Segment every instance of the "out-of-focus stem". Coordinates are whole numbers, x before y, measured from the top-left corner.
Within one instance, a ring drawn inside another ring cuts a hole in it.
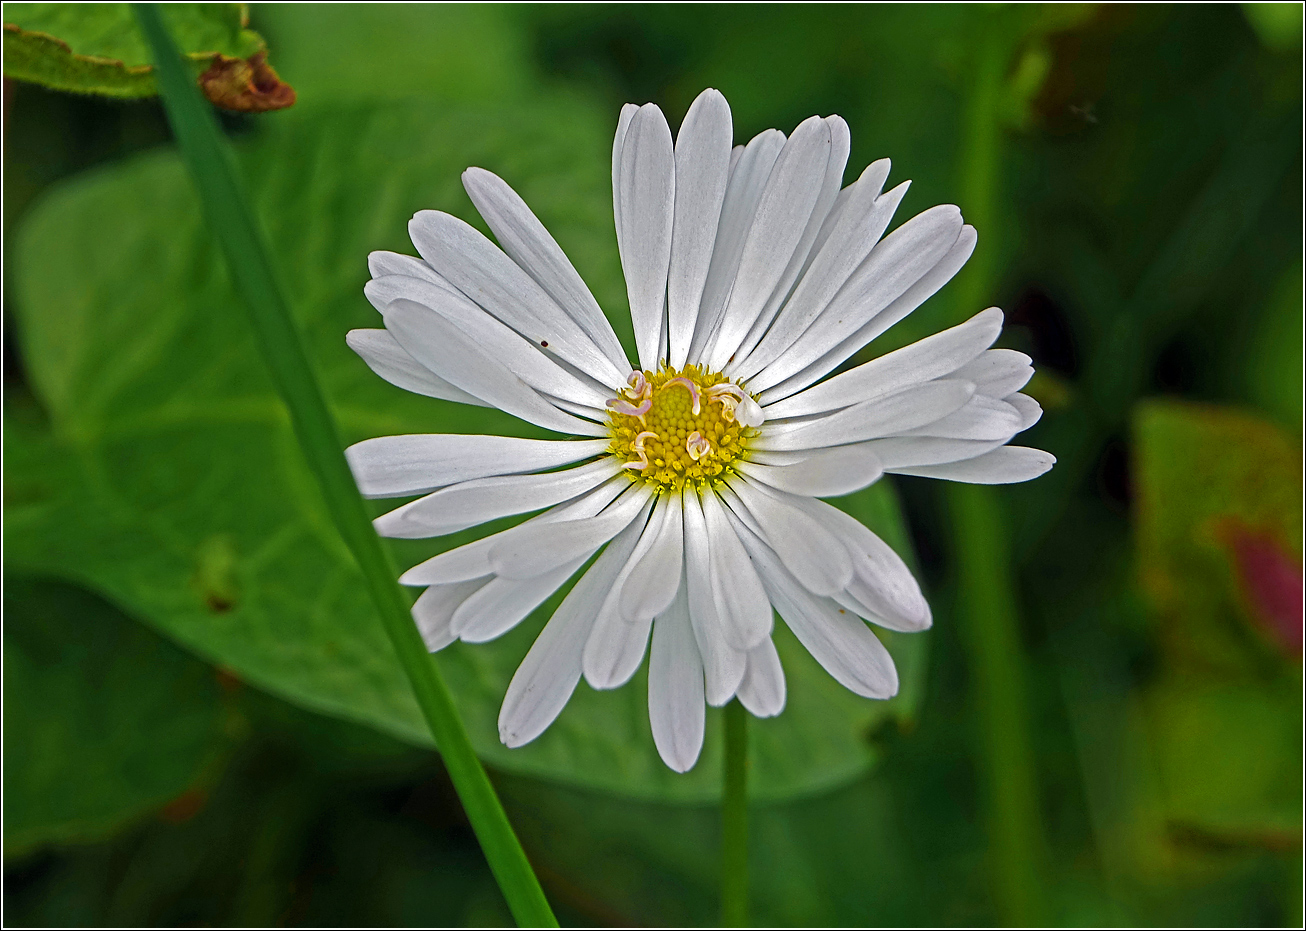
[[[948,496],[957,584],[956,620],[967,649],[976,712],[994,896],[1000,917],[1006,924],[1036,926],[1044,921],[1045,909],[1039,872],[1043,846],[1039,793],[1032,753],[1027,711],[1025,659],[1020,639],[1010,542],[1000,491],[991,487],[949,484]],[[954,293],[965,317],[990,304],[997,277],[1000,223],[997,207],[1002,165],[1000,111],[1003,75],[1014,45],[997,27],[997,18],[1010,12],[984,10],[988,27],[977,36],[976,65],[966,103],[960,179],[961,206],[967,220],[980,232],[979,245]]]
[[[725,757],[722,811],[722,837],[721,890],[722,924],[727,927],[745,927],[748,923],[748,816],[747,793],[747,712],[736,698],[725,707]]]

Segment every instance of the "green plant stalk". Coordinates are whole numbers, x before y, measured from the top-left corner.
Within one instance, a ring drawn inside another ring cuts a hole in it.
[[[335,524],[360,567],[378,611],[492,871],[516,921],[523,926],[557,926],[557,922],[483,767],[475,754],[450,693],[412,621],[408,599],[396,582],[397,575],[371,524],[344,457],[334,421],[301,342],[245,194],[238,181],[234,161],[208,103],[204,101],[154,6],[134,3],[135,11],[154,57],[161,96],[180,149],[195,182],[212,230],[223,248],[237,293],[241,296],[310,468],[314,471]]]
[[[1042,861],[1043,841],[1038,791],[1027,718],[1025,661],[1020,639],[1009,533],[999,492],[991,487],[949,483],[947,490],[957,574],[957,621],[968,652],[978,723],[985,796],[985,810],[997,907],[1002,920],[1009,925],[1036,926],[1043,923],[1045,911],[1039,866]],[[977,66],[966,107],[962,152],[961,201],[968,219],[981,233],[980,244],[954,294],[966,314],[988,304],[996,281],[999,250],[993,242],[1000,228],[997,205],[1001,168],[1000,98],[1004,71],[1014,47],[992,28],[976,48]]]
[[[721,902],[723,927],[746,927],[748,923],[748,898],[749,892],[748,857],[747,746],[747,710],[735,698],[724,708],[725,726],[725,752],[722,812]]]

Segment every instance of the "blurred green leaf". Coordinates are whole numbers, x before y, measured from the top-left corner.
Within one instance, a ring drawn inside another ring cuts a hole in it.
[[[1264,44],[1271,48],[1282,51],[1302,48],[1303,9],[1301,4],[1288,2],[1243,2],[1241,6],[1248,20]]]
[[[1301,431],[1303,414],[1303,355],[1302,336],[1303,314],[1303,269],[1300,263],[1284,272],[1277,283],[1252,333],[1246,359],[1240,360],[1247,398],[1291,430]]]
[[[99,598],[66,584],[17,578],[7,572],[4,596],[4,845],[7,858],[45,844],[94,841],[189,791],[200,792],[214,771],[224,743],[225,708],[212,669],[159,638]]]
[[[1142,584],[1162,620],[1161,635],[1173,659],[1242,672],[1257,661],[1242,627],[1234,619],[1246,610],[1225,540],[1232,523],[1272,542],[1300,568],[1302,547],[1300,516],[1302,501],[1300,445],[1274,424],[1239,409],[1155,399],[1140,405],[1135,414],[1138,560]]]
[[[274,693],[317,710],[360,721],[424,746],[430,740],[349,556],[333,531],[260,363],[178,161],[162,152],[72,181],[33,211],[17,249],[20,328],[31,380],[50,412],[53,433],[7,451],[7,557],[28,568],[82,578],[181,642]],[[468,163],[493,168],[518,188],[565,248],[626,337],[630,336],[609,208],[610,119],[571,103],[470,115],[416,104],[289,115],[242,154],[245,174],[287,282],[303,332],[348,441],[403,432],[532,432],[504,414],[409,395],[377,379],[343,344],[346,330],[378,321],[362,296],[368,251],[382,247],[410,252],[405,223],[417,208],[442,208],[473,218],[458,178]],[[613,694],[596,694],[583,685],[551,730],[527,748],[510,752],[498,742],[496,716],[508,681],[557,597],[532,619],[494,644],[450,647],[438,656],[479,753],[501,769],[647,798],[699,801],[715,797],[720,785],[719,712],[710,712],[704,757],[688,776],[678,776],[662,765],[650,737],[643,675]],[[852,780],[875,760],[865,735],[916,698],[924,653],[920,635],[885,635],[891,649],[905,658],[903,700],[866,701],[842,689],[783,630],[777,637],[789,682],[789,706],[780,717],[753,726],[753,787],[758,798],[812,792]],[[906,538],[888,485],[847,500],[899,546]],[[481,534],[475,531],[433,541],[410,541],[394,548],[403,566]]]
[[[154,96],[157,92],[148,50],[128,4],[8,3],[4,5],[4,76],[39,84],[58,90],[126,98]],[[246,28],[248,17],[245,3],[180,3],[162,5],[162,12],[197,76],[221,58],[246,59],[265,50],[266,45],[260,35]]]

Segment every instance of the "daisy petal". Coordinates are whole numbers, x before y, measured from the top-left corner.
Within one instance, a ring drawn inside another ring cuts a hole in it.
[[[523,269],[478,231],[460,219],[442,211],[422,210],[409,223],[410,237],[425,261],[445,279],[487,311],[536,346],[544,348],[547,353],[564,360],[604,385],[614,388],[622,384],[626,373],[603,354],[590,338]]]
[[[911,430],[899,431],[904,435],[932,436],[973,440],[1007,440],[1021,429],[1022,418],[1020,412],[1012,405],[988,396],[977,393],[961,408],[938,420]]]
[[[778,466],[740,460],[735,467],[742,473],[780,490],[797,495],[815,497],[825,497],[846,495],[872,484],[881,476],[883,471],[879,459],[866,447],[859,445],[845,445],[822,450],[791,465]]]
[[[1022,388],[1034,374],[1030,357],[1023,353],[1008,349],[992,349],[984,353],[957,371],[955,375],[975,382],[980,393],[1003,399]]]
[[[467,193],[504,250],[577,324],[619,371],[630,367],[614,331],[589,289],[556,241],[523,200],[506,182],[489,171],[473,167],[464,171],[463,182]]]
[[[616,479],[569,503],[557,506],[518,525],[437,555],[411,568],[399,578],[402,585],[444,584],[492,575],[495,571],[490,562],[489,553],[495,545],[520,533],[533,531],[526,529],[540,524],[591,517],[599,513],[618,496],[630,487],[627,481]]]
[[[888,168],[886,160],[881,174],[878,162],[867,167],[859,181],[852,185],[835,228],[828,231],[828,240],[816,256],[773,325],[755,349],[734,373],[739,377],[750,378],[785,352],[807,330],[866,259],[881,238],[910,183],[904,182],[882,196],[879,191]]]
[[[973,383],[958,380],[940,379],[902,389],[884,397],[863,402],[837,412],[794,423],[773,424],[754,443],[756,448],[766,450],[796,450],[851,443],[863,440],[894,435],[941,419],[963,407],[974,395]]]
[[[618,200],[619,244],[641,370],[657,370],[659,344],[664,324],[667,278],[670,261],[675,192],[675,163],[672,136],[662,111],[654,104],[646,104],[633,115],[622,142],[619,173],[615,193]]]
[[[866,260],[852,275],[812,324],[772,363],[750,382],[753,392],[769,387],[795,374],[837,346],[905,294],[940,262],[956,242],[963,225],[960,212],[955,206],[943,205],[926,211],[903,224],[875,246]]]
[[[438,490],[378,517],[373,522],[379,535],[391,538],[416,539],[445,535],[506,516],[544,509],[576,497],[592,490],[620,473],[621,467],[608,456],[595,462],[560,472],[525,475],[508,475],[472,480]]]
[[[1004,397],[1004,402],[1016,408],[1021,417],[1021,424],[1018,433],[1030,428],[1040,420],[1043,412],[1040,404],[1034,399],[1025,394],[1015,393]]]
[[[581,677],[581,655],[596,614],[618,573],[625,565],[642,528],[633,522],[613,540],[563,600],[531,647],[509,684],[498,720],[500,739],[506,746],[513,748],[525,745],[540,735],[556,718],[569,699]]]
[[[653,494],[643,485],[631,489],[597,516],[579,519],[522,524],[512,535],[506,535],[489,549],[489,562],[496,573],[508,578],[525,579],[547,572],[571,560],[593,552],[647,510]]]
[[[1007,440],[983,441],[930,437],[901,436],[872,440],[866,444],[880,459],[886,472],[896,472],[902,469],[923,466],[931,466],[971,459],[984,454],[1002,445]]]
[[[649,715],[654,742],[664,762],[676,772],[686,772],[697,762],[703,743],[705,724],[704,685],[702,664],[690,624],[687,595],[682,584],[671,606],[655,620],[650,651],[648,683]]]
[[[622,243],[622,229],[621,199],[619,194],[621,174],[621,156],[625,137],[632,119],[639,109],[637,105],[626,103],[622,108],[614,138],[612,157],[612,179],[614,222],[619,251],[623,248]]]
[[[683,557],[683,508],[680,496],[672,494],[658,510],[664,511],[661,525],[648,550],[631,566],[631,571],[622,585],[619,603],[621,616],[629,623],[656,616],[667,609],[680,586]]]
[[[901,474],[912,475],[978,484],[1004,484],[1028,481],[1048,471],[1056,461],[1053,455],[1045,451],[1024,447],[1002,446],[987,453],[967,460],[938,465],[901,468],[893,470]]]
[[[481,435],[445,434],[415,434],[373,438],[350,446],[344,453],[363,497],[378,498],[423,494],[448,485],[498,475],[532,472],[559,467],[603,453],[609,445],[608,439],[557,441]]]
[[[870,698],[887,699],[898,691],[898,678],[892,659],[873,632],[858,616],[841,608],[831,599],[816,596],[790,574],[778,555],[757,538],[745,531],[741,535],[741,539],[758,565],[769,595],[783,619],[808,652],[839,682],[854,693]]]
[[[974,227],[964,226],[953,245],[934,266],[902,295],[853,334],[842,341],[834,348],[805,363],[799,372],[780,381],[767,381],[775,386],[762,392],[769,403],[788,396],[813,384],[863,347],[916,309],[951,279],[969,258],[975,248],[976,238]],[[755,392],[763,388],[755,379],[750,385]]]
[[[721,216],[688,360],[696,364],[714,339],[720,325],[727,300],[735,283],[744,246],[770,173],[785,143],[785,135],[776,130],[767,130],[754,137],[744,149],[732,167],[721,211]]]
[[[768,178],[743,247],[734,286],[729,295],[712,349],[703,357],[712,371],[721,371],[734,355],[785,272],[807,228],[824,183],[831,150],[830,124],[818,117],[811,117],[798,126],[781,151]]]
[[[586,376],[574,376],[558,360],[552,359],[513,330],[462,295],[423,280],[404,276],[385,276],[368,282],[364,290],[369,300],[384,313],[392,301],[403,298],[412,301],[443,317],[474,340],[480,347],[536,390],[601,411],[611,391]]]
[[[979,384],[979,379],[958,372],[997,339],[1003,323],[1003,314],[998,308],[989,308],[961,324],[879,357],[803,391],[762,407],[768,419],[804,416],[840,409],[893,392],[901,388],[949,375]]]
[[[738,699],[753,716],[762,718],[776,716],[783,710],[786,700],[786,685],[782,665],[772,640],[768,638],[748,653],[746,674],[738,689]]]
[[[931,612],[917,581],[901,557],[879,537],[862,523],[838,508],[819,501],[806,501],[805,508],[842,541],[853,560],[853,577],[846,588],[856,600],[867,607],[881,625],[893,630],[916,631],[928,628],[932,622]]]
[[[386,251],[374,251],[368,255],[369,274],[373,278],[391,275],[398,275],[423,279],[451,290],[456,290],[425,262],[419,258]]]
[[[479,643],[493,640],[517,625],[583,566],[585,559],[580,559],[531,579],[521,581],[495,578],[465,600],[454,613],[450,625],[451,632],[464,642]]]
[[[453,324],[439,314],[409,300],[399,299],[390,304],[385,317],[387,329],[414,358],[458,387],[521,419],[559,432],[593,436],[606,434],[604,428],[563,412],[549,403],[532,388]]]
[[[456,387],[428,370],[404,350],[385,329],[354,329],[346,335],[347,345],[378,375],[388,382],[407,391],[431,397],[479,406],[489,406],[482,400]]]
[[[837,537],[782,493],[768,490],[763,486],[746,479],[732,485],[723,497],[733,510],[739,502],[755,520],[765,540],[775,551],[788,570],[813,592],[822,595],[829,595],[843,589],[852,578],[852,564],[846,549]]]
[[[702,92],[687,112],[675,144],[676,190],[668,283],[669,363],[676,369],[684,367],[693,336],[704,285],[706,281],[728,179],[733,130],[729,106],[719,91],[709,89]]]
[[[488,579],[484,577],[450,584],[429,586],[412,606],[412,614],[429,652],[437,652],[455,641],[458,637],[451,629],[451,620],[456,610],[463,602],[486,584]]]
[[[746,669],[746,653],[731,646],[717,606],[712,581],[711,550],[703,503],[713,496],[687,491],[683,496],[685,539],[685,576],[691,623],[704,667],[706,701],[715,708],[724,705],[735,695]]]
[[[771,634],[773,623],[773,611],[754,566],[733,528],[717,495],[710,493],[700,496],[707,530],[711,588],[717,612],[730,647],[742,651],[751,650]]]

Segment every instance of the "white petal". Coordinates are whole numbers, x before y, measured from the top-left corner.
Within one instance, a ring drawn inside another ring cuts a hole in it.
[[[489,561],[495,572],[508,578],[531,578],[595,550],[647,510],[653,496],[646,485],[632,488],[597,516],[585,518],[522,525],[515,534],[506,536],[489,549]]]
[[[1028,429],[1040,420],[1043,412],[1040,404],[1034,399],[1025,394],[1016,393],[1004,396],[1004,401],[1017,409],[1021,417],[1021,424],[1018,432]]]
[[[451,629],[451,620],[456,610],[463,602],[486,584],[488,579],[483,577],[456,583],[430,586],[416,601],[412,608],[412,615],[429,651],[435,652],[455,641],[458,637]]]
[[[374,278],[390,275],[398,275],[420,278],[450,289],[454,288],[420,258],[386,251],[374,251],[368,255],[368,265],[370,276]]]
[[[975,382],[980,393],[1002,399],[1023,388],[1033,374],[1030,357],[1023,353],[1008,349],[994,349],[984,353],[957,371],[956,376]]]
[[[704,285],[706,281],[728,179],[733,131],[729,106],[718,90],[707,89],[696,98],[686,115],[675,143],[676,190],[668,285],[669,361],[673,368],[684,368],[693,336]]]
[[[749,382],[753,392],[772,386],[797,373],[852,335],[905,294],[942,260],[956,242],[963,226],[960,212],[955,206],[942,205],[923,212],[905,223],[879,242],[817,318],[779,357]]]
[[[672,136],[661,110],[653,104],[645,104],[631,119],[622,144],[619,173],[615,192],[618,200],[619,244],[641,370],[657,370],[659,342],[664,324],[665,299],[670,258],[675,192],[675,163]]]
[[[835,229],[829,231],[829,239],[799,283],[790,299],[777,317],[773,327],[737,371],[739,377],[750,378],[785,352],[812,324],[868,256],[879,241],[909,185],[906,181],[884,195],[878,194],[883,178],[875,164],[868,167],[859,181],[852,186]]]
[[[712,495],[701,497],[691,490],[683,494],[685,538],[685,571],[691,623],[704,667],[706,700],[715,707],[724,705],[733,697],[745,673],[746,653],[731,646],[718,607],[712,583],[713,574],[710,545],[703,504]]]
[[[498,720],[500,740],[509,747],[519,747],[535,739],[554,721],[570,697],[581,676],[581,654],[597,611],[606,596],[617,573],[624,567],[642,528],[632,523],[613,540],[567,595],[532,646],[510,682]]]
[[[904,435],[931,436],[973,440],[1007,440],[1021,429],[1022,416],[1014,406],[986,395],[977,393],[963,406],[952,413],[928,424],[909,430],[899,431]]]
[[[818,594],[830,595],[844,588],[853,576],[852,563],[846,550],[838,538],[787,496],[746,479],[733,485],[722,496],[737,514],[736,503],[741,503],[756,521],[765,541],[778,555],[788,569],[807,587]]]
[[[913,311],[951,279],[967,261],[975,248],[976,236],[973,227],[964,226],[953,245],[937,264],[901,296],[852,335],[840,342],[836,347],[807,363],[796,374],[774,384],[774,388],[764,392],[767,401],[774,401],[802,390],[817,381],[890,327]],[[755,392],[763,388],[755,379],[749,382]]]
[[[856,615],[841,608],[830,599],[815,596],[790,575],[775,554],[755,538],[743,537],[750,553],[763,569],[762,575],[769,594],[781,615],[795,635],[816,660],[840,683],[855,693],[870,698],[885,699],[893,696],[899,690],[897,674],[891,657],[870,628]]]
[[[690,624],[687,597],[683,585],[670,607],[656,619],[653,630],[649,667],[649,717],[655,744],[664,762],[676,772],[686,772],[696,763],[702,747],[705,725],[704,685],[702,664]]]
[[[817,501],[808,501],[805,505],[807,510],[840,539],[852,558],[854,573],[847,589],[858,602],[867,607],[881,625],[893,630],[916,631],[928,628],[933,623],[930,609],[915,578],[905,563],[892,548],[862,523],[836,507]]]
[[[368,299],[384,313],[392,302],[401,298],[412,301],[438,314],[454,325],[485,351],[535,389],[553,397],[563,398],[602,411],[611,391],[588,377],[572,375],[560,360],[552,359],[513,330],[462,295],[420,279],[402,276],[385,276],[368,282],[364,289]]]
[[[587,557],[567,564],[551,572],[523,581],[495,578],[465,600],[454,613],[450,626],[451,632],[464,642],[479,643],[493,640],[517,625],[559,588],[585,563]]]
[[[489,406],[482,400],[456,387],[428,370],[404,350],[385,329],[354,329],[346,334],[347,345],[377,374],[390,383],[405,390],[431,397],[479,406]]]
[[[754,444],[756,448],[766,450],[792,450],[844,444],[897,434],[938,420],[959,409],[972,398],[974,390],[973,383],[957,380],[941,379],[905,388],[883,397],[864,402],[831,414],[822,415],[809,420],[790,423],[770,423]]]
[[[874,359],[794,395],[764,406],[766,417],[770,419],[804,416],[840,409],[890,393],[904,387],[956,373],[955,377],[979,384],[978,380],[956,371],[981,354],[1000,334],[1004,315],[998,308],[989,308],[961,324]]]
[[[776,466],[744,461],[737,462],[735,466],[740,472],[779,490],[802,496],[823,497],[846,495],[872,484],[881,476],[883,471],[879,459],[866,447],[858,445],[836,447],[816,452],[804,459],[791,465]]]
[[[683,559],[683,510],[680,495],[669,496],[659,510],[664,511],[661,525],[647,552],[632,564],[630,573],[622,585],[619,604],[621,616],[629,623],[657,616],[669,606],[680,584]]]
[[[439,314],[411,301],[399,298],[390,305],[385,317],[387,328],[407,351],[421,363],[461,389],[485,400],[494,406],[529,422],[561,432],[592,436],[606,434],[605,428],[565,413],[549,403],[532,388],[453,324]]]
[[[768,638],[748,653],[746,674],[738,690],[738,699],[750,713],[761,718],[777,716],[783,709],[786,701],[786,685],[782,665],[772,640]]]
[[[769,637],[773,627],[773,610],[754,566],[733,528],[717,495],[709,492],[700,497],[706,526],[711,586],[717,615],[730,647],[740,651],[750,650]]]
[[[783,276],[808,225],[822,189],[831,151],[830,125],[818,117],[811,117],[799,125],[780,153],[770,174],[745,241],[734,286],[727,300],[721,323],[711,350],[705,357],[709,370],[720,371],[732,358]]]
[[[411,568],[400,577],[400,583],[406,585],[443,584],[491,575],[495,572],[488,554],[499,543],[520,533],[527,533],[540,524],[591,517],[599,513],[620,494],[629,489],[629,481],[618,478],[573,501],[560,505],[515,526],[437,555]]]
[[[727,371],[733,374],[748,358],[775,320],[781,306],[786,304],[795,287],[795,283],[806,271],[813,259],[820,233],[825,230],[826,221],[838,199],[850,148],[850,135],[846,122],[837,115],[825,118],[831,137],[831,148],[821,188],[807,225],[789,262],[761,312],[746,336],[732,355],[733,360],[727,367]]]
[[[611,326],[592,294],[561,248],[520,196],[503,180],[489,171],[473,167],[463,173],[464,187],[504,251],[572,318],[618,370],[630,369],[629,363]]]
[[[903,474],[980,484],[1004,484],[1028,481],[1048,471],[1056,461],[1055,457],[1045,451],[1023,447],[1002,446],[983,455],[962,461],[939,465],[898,468],[893,471]]]
[[[776,130],[767,130],[754,137],[748,144],[732,169],[723,204],[711,261],[688,358],[690,362],[698,362],[713,340],[720,325],[727,300],[735,283],[743,249],[769,175],[785,142],[785,135]]]
[[[460,219],[440,211],[424,210],[418,212],[409,223],[410,236],[421,255],[438,273],[478,305],[549,354],[565,360],[602,384],[614,389],[623,383],[626,373],[604,355],[589,337],[522,268],[478,231]]]
[[[838,242],[852,236],[852,231],[867,214],[882,191],[891,169],[891,159],[883,158],[868,165],[856,181],[841,190],[814,243],[807,265],[804,270],[804,278],[832,237]],[[867,254],[874,243],[865,246]],[[849,269],[850,273],[860,263],[856,263]],[[842,247],[833,246],[836,251]],[[910,185],[909,181],[902,184]]]
[[[560,441],[481,435],[445,434],[416,434],[372,438],[350,446],[344,453],[363,497],[379,498],[426,493],[448,485],[491,476],[551,469],[604,453],[610,443],[606,439]]]
[[[614,221],[619,251],[622,247],[622,228],[621,200],[619,192],[621,175],[621,156],[625,137],[632,119],[639,109],[637,105],[626,103],[620,112],[618,125],[615,133],[612,157],[612,178]]]
[[[1005,441],[983,441],[928,437],[903,436],[872,440],[866,444],[880,459],[886,472],[896,472],[902,469],[943,464],[969,459],[982,455],[1002,445]]]
[[[565,471],[536,474],[497,476],[463,482],[434,492],[378,517],[373,522],[379,535],[392,538],[418,539],[449,534],[502,517],[544,509],[589,492],[620,473],[622,467],[611,456]]]

